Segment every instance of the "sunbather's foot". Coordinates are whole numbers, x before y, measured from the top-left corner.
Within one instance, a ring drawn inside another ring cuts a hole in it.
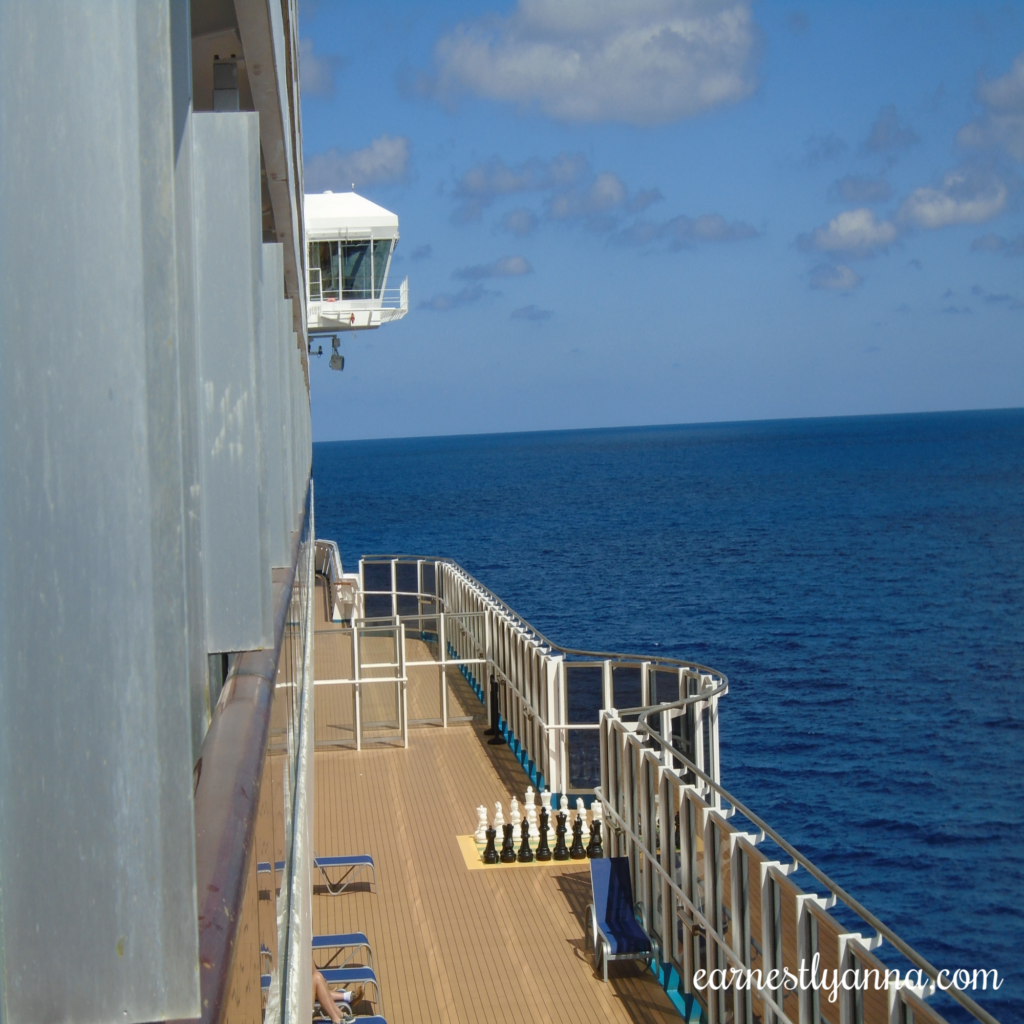
[[[350,1005],[354,1005],[362,1001],[364,992],[364,985],[358,985],[353,988],[344,992],[336,992],[335,997],[338,1001]]]

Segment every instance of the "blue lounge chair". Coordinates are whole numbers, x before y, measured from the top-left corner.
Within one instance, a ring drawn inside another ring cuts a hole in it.
[[[367,868],[372,871],[374,890],[376,890],[375,864],[371,855],[353,855],[351,856],[321,857],[314,857],[314,863],[320,872],[329,895],[338,895],[354,882],[355,878],[350,876],[357,875]],[[332,881],[328,873],[328,869],[342,869],[343,873],[337,881]]]
[[[324,857],[314,857],[314,865],[320,872],[329,895],[338,895],[356,880],[349,875],[357,874],[368,868],[372,871],[374,889],[376,889],[375,865],[371,855],[352,855],[348,856]],[[281,872],[284,868],[284,861],[276,861],[272,868],[270,862],[257,862],[257,873]],[[327,869],[345,869],[338,881],[333,881],[327,873]]]
[[[600,965],[603,969],[603,981],[608,982],[608,961],[613,960],[643,960],[649,965],[656,954],[655,945],[649,934],[645,907],[642,902],[633,902],[630,862],[626,857],[595,859],[590,861],[593,901],[588,907],[591,928],[588,938],[594,943],[595,969]]]
[[[366,935],[360,932],[328,935],[314,936],[312,940],[312,950],[335,950],[332,956],[322,965],[318,964],[317,969],[322,970],[333,967],[345,967],[359,949],[365,948],[369,954],[370,968],[374,967],[372,948]],[[344,949],[352,950],[340,964],[334,962]]]
[[[329,986],[334,985],[372,984],[374,988],[377,1007],[383,1012],[384,1008],[379,983],[373,969],[368,967],[347,967],[343,968],[335,968],[319,969],[325,981]]]

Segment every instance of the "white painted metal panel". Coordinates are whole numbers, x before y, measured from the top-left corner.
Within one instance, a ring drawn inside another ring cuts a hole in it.
[[[0,4],[0,779],[0,861],[2,872],[0,1004],[4,1021],[139,1021],[197,1017],[200,1013],[192,797],[187,593],[179,382],[179,301],[175,247],[175,134],[171,31],[188,11],[180,4],[133,4],[96,0],[87,5],[46,2]],[[41,315],[57,296],[75,315],[57,320]]]
[[[259,118],[255,113],[195,113],[193,117],[202,502],[202,518],[207,649],[211,652],[260,649],[273,643],[266,500],[262,478],[256,383],[257,343],[261,310],[262,243],[259,156]]]
[[[283,246],[278,243],[263,243],[263,330],[261,338],[261,358],[265,399],[265,414],[263,436],[266,466],[267,505],[270,561],[273,568],[288,566],[291,556],[289,532],[286,528],[285,505],[283,496],[285,464],[282,440],[282,419],[286,405],[282,393],[280,367],[280,349],[282,341],[283,267]]]

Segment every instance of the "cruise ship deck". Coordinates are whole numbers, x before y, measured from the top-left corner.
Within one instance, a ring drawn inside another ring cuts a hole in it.
[[[507,745],[488,746],[482,704],[455,668],[448,668],[449,727],[414,722],[432,716],[439,702],[439,669],[409,667],[409,748],[399,742],[367,745],[362,751],[322,748],[333,730],[345,734],[351,719],[351,697],[320,697],[326,687],[317,687],[314,823],[315,849],[321,855],[370,853],[376,862],[376,892],[367,880],[334,897],[317,885],[313,899],[313,934],[364,931],[372,944],[388,1023],[511,1021],[679,1021],[679,1015],[653,976],[635,963],[612,964],[607,986],[594,971],[592,951],[584,948],[584,912],[591,895],[587,862],[468,870],[456,838],[476,828],[476,806],[501,801],[507,813],[511,797],[521,799],[530,781]],[[323,600],[317,600],[316,680],[338,678],[343,649],[331,636]],[[426,643],[407,639],[408,660],[427,660]],[[389,711],[364,704],[366,724]]]

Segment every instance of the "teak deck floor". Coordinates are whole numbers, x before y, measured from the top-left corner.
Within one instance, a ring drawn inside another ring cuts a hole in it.
[[[372,944],[388,1024],[431,1022],[574,1022],[592,1024],[596,1021],[679,1022],[679,1016],[653,976],[636,963],[611,964],[607,986],[594,971],[592,952],[584,949],[584,913],[591,894],[587,864],[564,864],[528,871],[505,869],[467,870],[456,837],[474,832],[477,806],[501,801],[507,814],[511,795],[521,799],[529,781],[507,746],[486,746],[482,707],[460,675],[448,673],[453,715],[476,709],[473,722],[410,728],[408,749],[375,744],[359,752],[348,749],[318,750],[315,756],[314,807],[315,850],[322,855],[370,853],[376,862],[377,891],[366,881],[333,898],[317,885],[313,899],[313,934],[364,931]],[[410,671],[410,713],[420,683]]]

